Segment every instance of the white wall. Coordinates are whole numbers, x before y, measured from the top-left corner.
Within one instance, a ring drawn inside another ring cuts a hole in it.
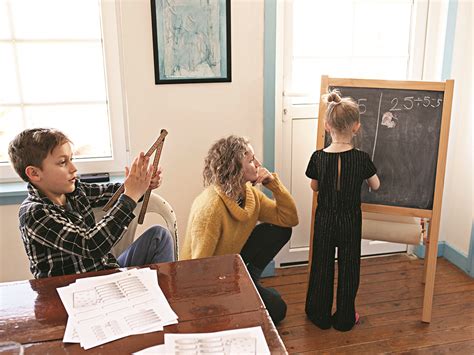
[[[473,63],[472,49],[473,35],[473,19],[474,3],[469,1],[459,1],[458,4],[452,63],[451,78],[455,80],[451,123],[443,200],[442,215],[440,230],[440,238],[452,247],[466,256],[468,255],[471,236],[473,210],[472,191],[473,168],[471,163],[473,159],[473,147],[472,143],[473,125],[473,94],[472,87],[473,73],[472,69]]]
[[[20,236],[18,224],[18,211],[19,205],[6,205],[4,206],[0,206],[0,282],[33,278],[29,270],[29,264],[23,244]]]
[[[150,13],[150,2],[146,0],[138,1],[122,1],[122,22],[124,58],[124,69],[128,110],[129,129],[132,156],[152,143],[159,134],[161,128],[167,129],[169,133],[165,142],[160,162],[164,170],[164,183],[160,192],[176,209],[181,236],[184,236],[188,213],[193,199],[202,189],[202,175],[203,159],[213,141],[230,133],[248,136],[253,143],[258,155],[262,156],[263,135],[263,1],[252,1],[240,0],[231,2],[232,48],[232,83],[154,85],[153,53]]]
[[[229,134],[245,135],[250,138],[258,156],[262,156],[263,138],[263,42],[264,7],[263,0],[235,0],[231,1],[232,83],[154,85],[153,55],[150,0],[121,0],[120,5],[122,34],[124,79],[128,111],[130,146],[132,155],[149,148],[164,127],[169,132],[164,145],[160,161],[164,171],[164,184],[158,191],[174,208],[177,216],[180,235],[184,237],[190,206],[194,198],[202,189],[202,170],[204,157],[213,141]],[[6,281],[32,278],[18,230],[17,205],[0,207],[1,224],[0,229],[1,250],[0,281]]]

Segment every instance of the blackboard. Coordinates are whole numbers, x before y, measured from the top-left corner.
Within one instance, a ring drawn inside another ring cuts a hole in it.
[[[376,191],[369,191],[367,184],[363,184],[362,191],[362,202],[373,204],[421,209],[432,209],[434,193],[444,94],[443,91],[418,90],[332,86],[330,89],[338,88],[343,96],[351,96],[359,105],[361,116],[361,128],[354,140],[356,148],[368,153],[377,168],[381,183],[380,189]],[[325,146],[330,145],[330,136],[326,132],[325,139]]]

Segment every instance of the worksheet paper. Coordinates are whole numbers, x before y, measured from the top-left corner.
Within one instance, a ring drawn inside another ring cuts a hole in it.
[[[151,347],[147,348],[132,354],[140,355],[149,354],[153,354],[157,355],[162,354],[166,354],[166,349],[165,344],[161,344]]]
[[[136,353],[136,355],[151,354],[189,354],[200,355],[209,354],[213,353],[218,354],[233,355],[270,354],[261,326],[257,327],[236,329],[210,333],[167,334],[164,337],[164,344],[144,349]]]
[[[158,284],[157,273],[149,269],[132,269],[121,273],[80,279],[71,285],[57,289],[69,317],[63,342],[80,342],[83,347],[87,349],[133,334],[140,334],[159,330],[163,330],[163,326],[170,324],[177,323],[177,316],[172,310]]]

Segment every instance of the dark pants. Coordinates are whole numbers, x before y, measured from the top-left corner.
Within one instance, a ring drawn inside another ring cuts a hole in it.
[[[325,212],[316,212],[312,261],[305,310],[310,320],[320,328],[327,329],[332,326],[336,329],[342,331],[349,331],[355,325],[355,301],[359,285],[360,275],[361,229],[361,211],[342,213]],[[337,246],[338,264],[337,299],[336,303],[337,307],[336,313],[331,316],[333,302],[335,261],[334,257]]]
[[[274,323],[277,324],[285,318],[287,306],[277,291],[273,289],[263,287],[259,282],[260,277],[263,270],[289,240],[293,229],[286,227],[282,227],[266,223],[262,223],[255,227],[241,251],[240,254],[249,271],[251,277]]]

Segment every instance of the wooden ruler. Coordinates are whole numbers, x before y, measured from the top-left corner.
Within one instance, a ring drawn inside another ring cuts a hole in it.
[[[148,150],[145,154],[145,156],[150,157],[156,150],[156,153],[153,162],[153,175],[155,174],[157,169],[161,153],[165,138],[168,133],[165,129],[161,129],[160,135],[152,146]],[[151,191],[149,188],[145,193],[143,202],[138,221],[139,224],[142,224],[143,222],[150,196]],[[114,194],[103,208],[103,211],[108,211],[115,203],[119,197],[124,191],[124,184],[122,184],[118,190]]]
[[[166,130],[162,130],[160,136],[164,136],[163,137],[156,147],[156,151],[153,162],[153,172],[152,176],[156,173],[161,155],[162,150],[165,138],[168,133]],[[148,189],[145,194],[144,197],[141,210],[138,219],[138,224],[143,224],[144,219],[147,207],[149,202],[151,191],[151,189]]]

